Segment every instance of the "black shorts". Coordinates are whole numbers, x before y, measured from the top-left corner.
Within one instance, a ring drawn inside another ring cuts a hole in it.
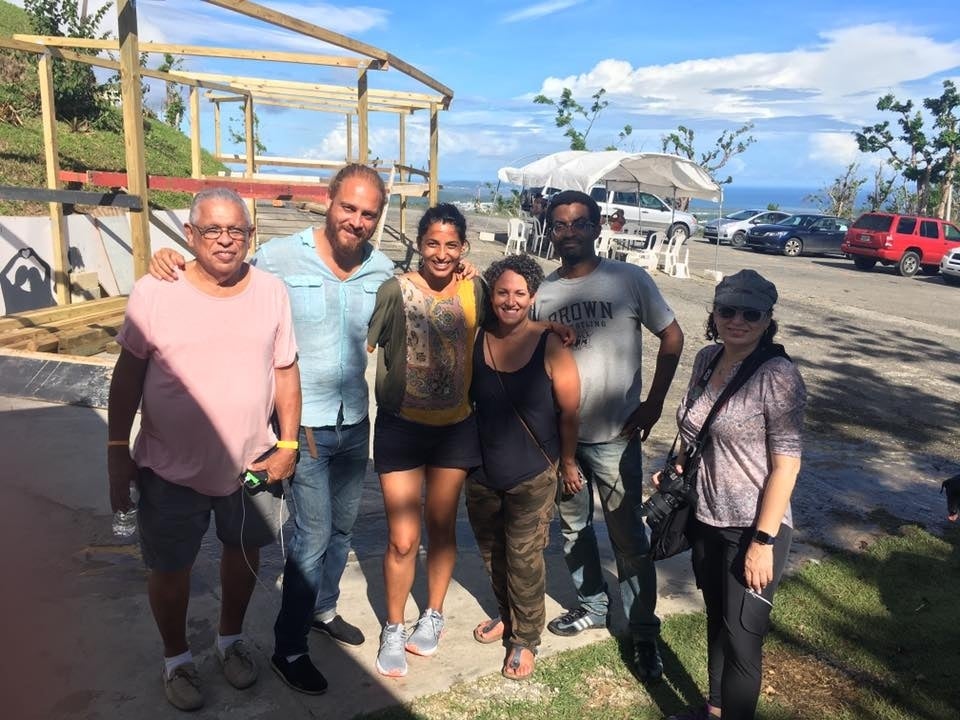
[[[380,474],[414,469],[423,466],[470,469],[482,464],[476,419],[472,414],[464,420],[451,425],[435,426],[418,423],[387,413],[378,413],[375,424],[373,453],[375,470]]]

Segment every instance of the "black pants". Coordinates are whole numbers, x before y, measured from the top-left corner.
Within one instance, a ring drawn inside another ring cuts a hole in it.
[[[721,709],[723,720],[750,720],[754,718],[761,686],[761,661],[763,640],[769,628],[769,619],[775,592],[783,573],[792,538],[792,528],[781,524],[774,547],[774,578],[759,597],[749,593],[744,582],[744,556],[753,534],[753,528],[714,527],[695,521],[693,529],[693,564],[698,586],[702,592],[707,612],[709,704]]]

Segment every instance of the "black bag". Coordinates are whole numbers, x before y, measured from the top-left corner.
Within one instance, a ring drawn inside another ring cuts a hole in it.
[[[663,560],[685,551],[691,547],[688,530],[691,522],[695,515],[695,505],[686,501],[655,526],[651,525],[650,556],[654,561]]]
[[[683,487],[670,493],[669,503],[672,509],[665,514],[650,514],[649,507],[657,501],[652,497],[640,508],[651,530],[650,545],[650,556],[654,561],[663,560],[685,551],[691,547],[689,528],[695,516],[696,502],[696,479],[702,452],[709,439],[709,428],[715,416],[727,399],[742,387],[752,374],[766,361],[775,357],[789,357],[781,345],[772,343],[759,346],[743,362],[737,373],[714,404],[694,442],[687,450],[682,483],[674,483]],[[722,349],[713,359],[695,386],[689,391],[683,418],[706,387],[710,377],[723,352]],[[675,457],[674,452],[679,435],[679,431],[666,462],[668,472],[675,476]]]

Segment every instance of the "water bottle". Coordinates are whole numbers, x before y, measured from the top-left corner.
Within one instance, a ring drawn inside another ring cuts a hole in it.
[[[126,512],[117,510],[114,514],[112,524],[112,530],[115,537],[123,539],[131,537],[137,528],[137,509],[138,493],[135,485],[132,484],[130,490],[133,506]]]

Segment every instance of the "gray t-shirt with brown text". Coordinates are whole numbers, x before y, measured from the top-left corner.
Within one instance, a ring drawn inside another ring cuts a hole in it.
[[[571,326],[578,334],[573,350],[580,376],[581,392],[579,441],[585,443],[603,443],[614,439],[620,432],[627,418],[638,406],[642,398],[642,377],[641,372],[643,327],[656,335],[674,321],[674,314],[650,276],[642,268],[626,263],[602,258],[598,266],[585,277],[564,279],[555,271],[546,278],[537,291],[532,315],[536,320],[556,322]]]

